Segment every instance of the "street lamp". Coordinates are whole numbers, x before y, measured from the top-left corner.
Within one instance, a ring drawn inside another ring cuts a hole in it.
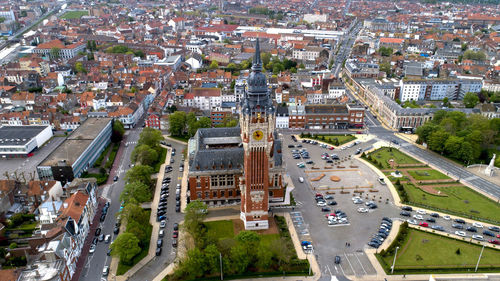
[[[482,255],[485,245],[483,245],[482,249],[479,256],[475,269],[475,272],[477,272],[478,266],[480,262]]]
[[[395,255],[394,256],[393,263],[391,269],[391,273],[392,275],[394,270],[396,258],[399,247],[400,246],[396,247]]]

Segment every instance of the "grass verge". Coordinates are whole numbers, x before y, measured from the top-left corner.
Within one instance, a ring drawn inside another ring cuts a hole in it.
[[[482,247],[472,242],[464,241],[410,228],[408,227],[406,235],[401,236],[401,239],[396,239],[390,246],[387,251],[382,251],[376,255],[378,260],[386,272],[390,273],[395,251],[395,247],[399,247],[394,270],[394,274],[408,274],[441,273],[454,273],[473,272],[477,262]],[[478,272],[487,272],[498,271],[500,268],[500,251],[492,248],[485,248],[478,268]]]
[[[131,264],[129,265],[122,263],[121,260],[119,262],[116,275],[122,275],[124,274],[131,268],[139,262],[145,257],[148,255],[149,248],[152,231],[152,226],[149,222],[144,226],[148,229],[146,229],[147,236],[146,234],[147,239],[146,241],[142,241],[143,245],[141,248],[141,252],[138,253],[133,259]],[[149,217],[151,211],[147,211]]]

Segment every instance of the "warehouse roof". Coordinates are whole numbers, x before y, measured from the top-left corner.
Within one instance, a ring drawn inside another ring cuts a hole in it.
[[[0,128],[0,146],[12,146],[14,145],[21,146],[26,144],[44,130],[48,126],[4,126]]]

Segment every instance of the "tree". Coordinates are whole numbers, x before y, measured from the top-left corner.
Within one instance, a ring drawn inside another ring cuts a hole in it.
[[[213,60],[210,65],[209,68],[210,69],[217,69],[219,66],[217,61],[215,60]]]
[[[75,63],[75,72],[78,73],[87,73],[87,71],[83,66],[82,62],[79,62]]]
[[[460,150],[463,140],[463,138],[451,135],[446,141],[444,147],[444,151],[448,154],[452,156],[453,158],[458,159],[460,158]]]
[[[129,181],[130,182],[134,181],[138,181],[142,182],[147,185],[150,185],[151,181],[151,175],[152,175],[154,171],[152,167],[144,165],[136,165],[127,171],[125,178],[125,181]]]
[[[206,247],[204,251],[206,266],[206,271],[210,274],[214,274],[218,272],[219,270],[219,250],[218,250],[216,245],[215,244],[211,244]]]
[[[143,145],[144,144],[149,146],[153,148],[156,148],[159,144],[162,139],[163,141],[163,137],[160,130],[147,127],[146,126],[141,133],[137,144],[139,145]]]
[[[185,216],[183,225],[188,233],[192,236],[194,240],[197,245],[201,245],[203,241],[201,239],[204,233],[204,228],[202,228],[202,221],[206,216],[207,210],[207,206],[202,202],[198,200],[189,202],[185,209]]]
[[[122,262],[126,264],[130,264],[132,260],[141,250],[139,246],[139,239],[135,235],[131,233],[126,232],[120,234],[113,242],[110,247],[112,251],[111,250],[111,255],[119,257]]]
[[[156,150],[145,144],[141,145],[136,146],[131,155],[131,161],[134,163],[138,162],[143,165],[147,165],[152,166],[158,159],[158,154]]]
[[[226,66],[226,70],[230,71],[231,72],[237,71],[239,69],[237,65],[234,63],[230,63]]]
[[[124,190],[121,194],[119,199],[125,202],[128,202],[130,198],[134,198],[138,203],[148,202],[152,200],[152,195],[150,187],[142,182],[138,181],[132,181],[134,182],[127,183],[124,188]]]
[[[478,51],[477,52],[470,50],[468,50],[463,53],[463,59],[467,59],[474,60],[482,61],[486,60],[486,56],[484,52]]]
[[[305,69],[305,66],[302,62],[299,66],[299,69]]]
[[[463,101],[466,108],[472,108],[476,106],[479,101],[479,98],[477,94],[475,93],[469,92],[465,94]]]
[[[131,233],[139,239],[141,245],[142,244],[144,243],[141,241],[145,241],[148,239],[146,230],[143,223],[134,220],[127,222],[126,231],[126,232]]]
[[[291,259],[292,253],[285,238],[281,237],[281,238],[277,240],[273,243],[270,245],[271,249],[279,263],[280,267],[282,262],[288,263]]]
[[[112,142],[117,143],[121,141],[125,132],[125,130],[122,122],[118,120],[113,120],[113,124],[111,140]]]
[[[381,72],[382,71],[386,73],[388,77],[390,77],[392,73],[392,71],[390,63],[386,62],[383,62],[379,64],[379,68]]]
[[[135,221],[141,223],[141,224],[147,221],[149,221],[149,215],[138,203],[134,198],[131,198],[125,205],[121,211],[120,210],[121,215],[121,219],[127,222],[127,224],[133,221]]]
[[[272,259],[274,255],[269,246],[261,241],[261,242],[257,250],[256,256],[257,260],[257,266],[261,269],[266,269],[270,267],[272,263]]]
[[[182,136],[184,133],[186,126],[186,113],[182,111],[177,111],[175,112],[169,116],[169,130],[171,135],[176,136]]]
[[[251,256],[255,256],[255,250],[259,244],[260,240],[260,236],[256,233],[251,231],[241,231],[235,238],[238,243],[246,249],[247,255]]]
[[[446,141],[450,135],[449,133],[441,129],[430,134],[430,135],[428,139],[428,148],[441,154],[444,150],[444,148]]]
[[[460,148],[459,155],[459,159],[465,163],[471,162],[475,158],[474,155],[474,149],[472,145],[468,142],[467,141],[462,143]]]
[[[205,272],[207,267],[206,266],[205,257],[202,251],[198,248],[195,248],[188,251],[188,256],[186,260],[184,262],[183,266],[189,270],[186,271],[187,275],[185,277],[189,280],[195,279],[203,276]]]
[[[250,258],[247,254],[246,250],[243,246],[239,245],[235,246],[231,250],[230,258],[231,256],[231,269],[229,270],[233,270],[235,274],[236,273],[242,273],[246,271],[250,263]]]
[[[50,57],[52,57],[54,59],[58,59],[60,55],[60,53],[59,55],[60,49],[56,47],[52,47],[54,48],[51,48],[50,53]]]
[[[378,53],[382,56],[388,57],[392,55],[393,54],[393,50],[392,48],[384,47],[380,47],[378,51]]]

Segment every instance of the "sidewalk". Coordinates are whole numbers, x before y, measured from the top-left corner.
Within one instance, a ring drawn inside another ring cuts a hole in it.
[[[106,201],[104,198],[100,197],[98,199],[98,204],[97,209],[91,224],[86,238],[83,246],[81,250],[81,253],[76,264],[76,268],[71,281],[76,281],[79,279],[83,269],[88,256],[91,243],[94,237],[95,230],[99,225],[99,221],[101,214],[102,209]]]

